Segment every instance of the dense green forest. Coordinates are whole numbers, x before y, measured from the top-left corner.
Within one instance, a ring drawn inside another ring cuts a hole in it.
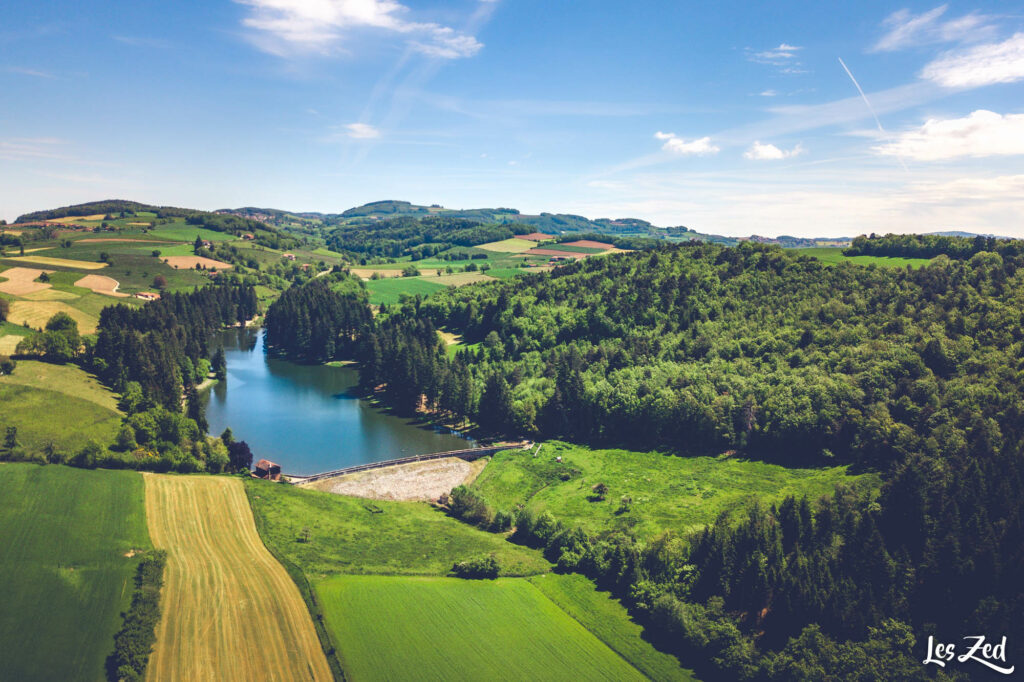
[[[889,257],[932,258],[943,255],[956,259],[968,259],[981,252],[997,253],[1006,258],[1018,259],[1024,256],[1024,241],[1004,239],[988,236],[965,237],[941,235],[892,234],[878,236],[873,234],[869,236],[859,236],[853,240],[850,247],[844,251],[844,255],[853,256],[864,255]]]
[[[272,352],[309,362],[323,362],[354,355],[360,335],[372,324],[372,316],[365,291],[354,279],[346,280],[351,284],[343,294],[335,290],[326,278],[318,278],[302,286],[294,286],[286,290],[269,308],[264,322],[267,346]]]
[[[509,238],[517,234],[529,233],[529,229],[522,226],[487,225],[459,218],[431,217],[419,219],[411,217],[396,217],[365,224],[342,225],[333,229],[327,238],[328,246],[336,251],[352,253],[358,257],[378,256],[396,258],[410,255],[415,261],[435,255],[454,246],[472,246]]]
[[[360,337],[361,384],[403,411],[431,409],[473,419],[490,432],[689,453],[732,451],[785,464],[849,463],[883,472],[886,482],[878,498],[840,490],[829,500],[788,499],[776,508],[752,507],[744,518],[724,518],[696,537],[645,543],[624,532],[591,537],[550,517],[518,513],[515,539],[541,547],[564,569],[585,573],[621,596],[681,650],[700,651],[720,673],[744,679],[817,679],[872,667],[880,657],[909,677],[925,675],[908,644],[931,633],[952,642],[964,630],[1021,636],[1017,613],[1024,605],[1024,505],[1021,501],[1024,427],[1024,273],[1021,256],[982,251],[962,260],[942,258],[919,270],[821,264],[814,259],[751,243],[733,249],[697,244],[590,259],[551,272],[452,290],[385,311]],[[511,514],[479,499],[457,504],[474,522],[497,529],[509,526]],[[463,348],[450,359],[435,330],[441,327],[463,335]]]

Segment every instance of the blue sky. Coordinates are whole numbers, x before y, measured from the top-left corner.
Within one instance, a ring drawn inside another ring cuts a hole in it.
[[[722,234],[847,236],[870,232],[961,229],[1024,236],[1024,4],[1016,3],[611,2],[324,0],[183,0],[175,3],[62,1],[5,3],[0,16],[0,216],[9,220],[23,212],[106,197],[210,209],[248,205],[333,212],[378,199],[402,199],[457,208],[497,206],[604,217],[635,217]]]

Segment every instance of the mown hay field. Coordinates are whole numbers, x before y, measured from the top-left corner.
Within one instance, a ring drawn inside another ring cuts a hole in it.
[[[107,267],[107,263],[68,259],[44,256],[33,256],[8,257],[7,260],[20,262],[88,270],[98,270]]]
[[[499,253],[520,253],[525,252],[535,247],[536,243],[529,240],[514,238],[507,239],[478,245],[476,248]]]
[[[347,677],[353,680],[569,680],[644,680],[644,676],[524,579],[472,580],[432,577],[338,576],[315,585]]]
[[[157,641],[147,671],[148,680],[333,680],[332,675],[307,608],[294,582],[261,542],[241,481],[236,478],[145,474],[147,520],[153,545],[168,552],[161,603],[163,616],[157,630]]]
[[[21,300],[10,303],[10,311],[7,318],[10,322],[20,325],[26,324],[34,329],[40,329],[45,327],[47,321],[55,314],[59,312],[66,312],[78,325],[79,332],[88,334],[95,333],[98,322],[98,310],[96,316],[91,315],[79,309],[61,301],[47,301]]]
[[[0,579],[5,589],[0,605],[0,679],[27,682],[38,680],[105,680],[105,659],[113,650],[113,636],[122,624],[121,612],[127,608],[133,589],[132,578],[139,560],[125,555],[150,548],[144,513],[143,481],[138,473],[123,471],[93,471],[53,465],[0,463]]]

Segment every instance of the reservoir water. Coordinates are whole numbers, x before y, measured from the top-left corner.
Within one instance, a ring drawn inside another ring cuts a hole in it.
[[[223,332],[219,339],[225,349],[228,371],[227,381],[218,383],[206,392],[207,416],[211,434],[218,435],[229,426],[237,440],[246,440],[256,459],[265,458],[278,463],[286,474],[311,474],[374,461],[472,447],[473,443],[452,432],[420,427],[410,421],[386,413],[359,399],[354,392],[359,375],[352,368],[297,364],[268,356],[264,351],[263,330],[240,329]]]

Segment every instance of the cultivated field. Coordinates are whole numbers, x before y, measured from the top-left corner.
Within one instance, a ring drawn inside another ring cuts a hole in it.
[[[232,264],[209,258],[198,256],[169,256],[162,259],[166,264],[176,269],[184,268],[189,269],[194,268],[198,265],[207,270],[213,269],[220,270],[232,269]]]
[[[644,676],[559,608],[525,579],[476,581],[447,578],[422,578],[365,576],[342,576],[323,581],[316,586],[347,677],[356,680],[644,680]]]
[[[594,533],[609,529],[630,529],[639,536],[654,537],[667,530],[684,533],[701,529],[705,524],[713,523],[720,513],[738,509],[755,497],[766,504],[789,495],[806,495],[813,499],[832,492],[836,484],[877,485],[874,475],[848,476],[845,467],[800,469],[726,457],[683,457],[653,452],[648,453],[620,450],[592,450],[586,447],[551,441],[543,444],[536,458],[521,450],[498,452],[472,485],[494,508],[508,510],[520,503],[537,512],[548,510],[558,519]],[[592,488],[602,482],[609,488],[604,500],[596,500]],[[623,495],[632,498],[628,511],[619,510]]]
[[[85,288],[97,293],[115,297],[128,297],[128,294],[123,293],[116,291],[120,284],[114,279],[109,277],[97,275],[88,275],[76,281],[73,286]]]
[[[107,267],[106,263],[59,258],[43,256],[21,256],[17,257],[8,257],[7,260],[68,268],[90,270],[98,270]]]
[[[676,657],[658,650],[642,636],[643,628],[632,620],[624,606],[607,592],[599,592],[591,581],[578,574],[551,574],[532,577],[527,579],[548,598],[632,665],[653,680],[664,681],[672,680],[685,681],[696,679],[691,671],[682,667]]]
[[[147,672],[148,680],[332,680],[332,676],[305,604],[290,576],[266,549],[257,533],[241,482],[232,478],[145,474],[146,509],[150,535],[155,547],[167,550],[168,560],[162,597],[162,618],[157,631],[157,641]]]
[[[113,636],[122,624],[121,612],[129,605],[138,558],[128,557],[132,550],[150,549],[144,513],[143,481],[137,473],[122,471],[92,471],[61,466],[9,463],[0,464],[0,578],[5,589],[0,608],[0,679],[22,682],[58,680],[105,680],[105,659],[113,650]]]
[[[34,329],[41,329],[52,316],[58,312],[64,312],[77,322],[80,333],[95,333],[98,322],[98,315],[94,316],[68,304],[60,301],[47,300],[41,301],[27,300],[11,301],[8,320],[15,324],[27,324]]]
[[[52,270],[44,270],[31,268],[13,267],[0,273],[0,277],[5,278],[5,281],[0,281],[0,292],[16,296],[20,296],[50,288],[51,284],[35,281],[43,272],[52,273]]]
[[[516,238],[510,238],[504,240],[482,244],[475,247],[483,250],[501,253],[520,253],[528,251],[536,246],[535,242],[529,240]]]

